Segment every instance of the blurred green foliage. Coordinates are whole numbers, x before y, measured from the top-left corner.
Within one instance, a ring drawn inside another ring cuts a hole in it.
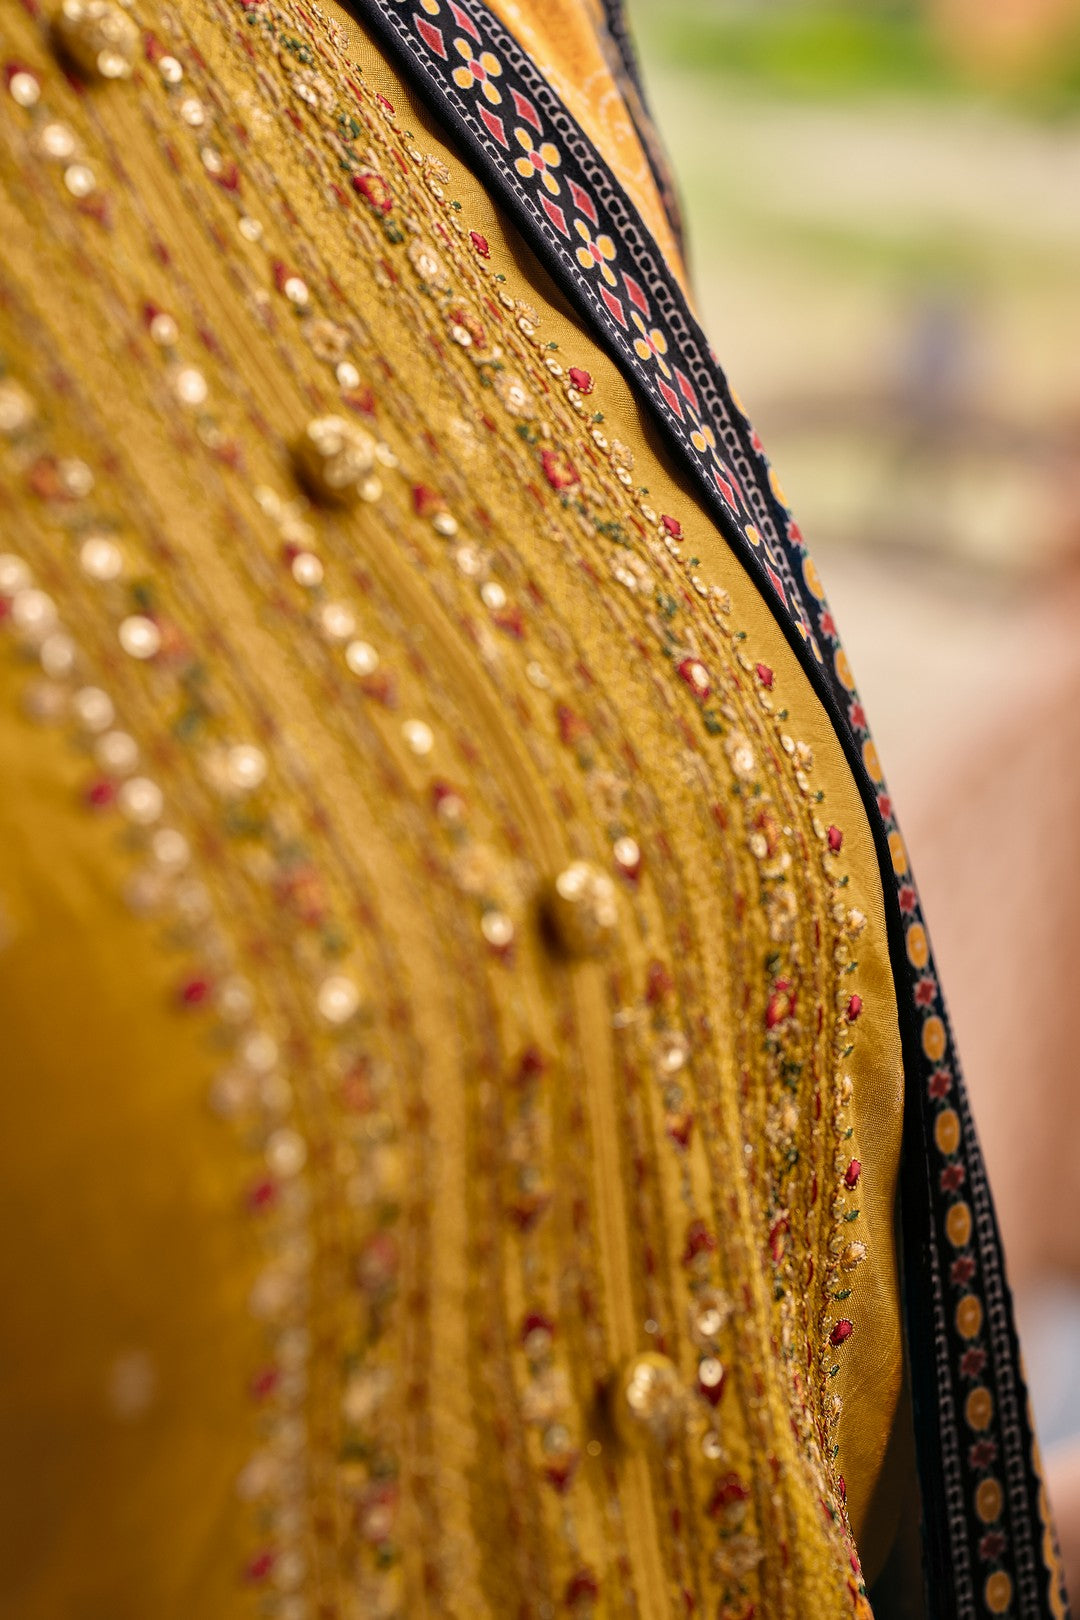
[[[756,0],[635,0],[631,7],[646,59],[674,68],[742,82],[758,90],[780,96],[839,100],[870,94],[933,95],[947,98],[989,96],[1026,112],[1051,116],[1080,108],[1080,30],[1065,50],[1058,50],[1035,71],[1011,83],[988,84],[967,74],[940,46],[919,7],[896,0]]]

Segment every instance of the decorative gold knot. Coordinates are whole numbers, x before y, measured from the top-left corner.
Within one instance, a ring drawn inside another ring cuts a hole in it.
[[[131,75],[136,58],[140,31],[123,6],[111,0],[64,0],[54,24],[56,38],[71,63],[86,77],[109,81],[127,78]]]
[[[684,1415],[687,1392],[675,1365],[668,1357],[657,1352],[645,1352],[631,1358],[621,1369],[615,1386],[612,1417],[619,1436],[630,1445],[639,1446],[644,1442],[663,1446],[677,1433]]]
[[[610,942],[618,921],[617,893],[612,879],[590,863],[578,860],[559,873],[547,892],[544,907],[545,919],[555,942],[564,953],[572,957],[589,957],[599,955]]]
[[[308,423],[295,451],[295,460],[298,473],[310,494],[320,503],[341,506],[351,505],[359,498],[376,499],[379,486],[374,474],[377,444],[373,436],[362,428],[340,416],[326,416],[313,419]]]

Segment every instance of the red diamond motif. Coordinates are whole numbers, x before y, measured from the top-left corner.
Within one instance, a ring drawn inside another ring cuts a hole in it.
[[[782,601],[787,605],[787,599],[783,583],[779,577],[772,568],[766,565],[766,572],[771,584]]]
[[[540,200],[547,216],[564,237],[569,238],[569,233],[564,212],[546,196],[542,196]]]
[[[575,207],[588,218],[595,228],[599,223],[597,211],[591,195],[572,179],[569,179],[569,187]]]
[[[648,316],[650,312],[650,307],[648,299],[640,284],[631,276],[624,271],[623,278],[631,301],[644,316]]]
[[[733,486],[719,469],[714,466],[713,471],[714,479],[727,505],[734,511],[738,511],[738,504],[736,492]]]
[[[421,37],[431,50],[443,60],[447,60],[447,53],[442,33],[426,20],[414,13],[413,20]]]
[[[623,329],[627,328],[627,322],[623,305],[621,301],[608,291],[606,287],[601,286],[599,290],[602,298],[609,312]]]
[[[690,381],[679,368],[675,367],[676,382],[683,397],[689,404],[695,415],[700,415],[700,410],[696,393]]]
[[[505,134],[505,128],[501,119],[490,112],[488,108],[480,106],[478,110],[483,123],[493,137],[504,149],[509,150],[509,144]]]
[[[517,114],[533,127],[537,132],[542,133],[543,129],[542,121],[533,103],[515,88],[511,86],[511,94]]]
[[[450,0],[450,10],[456,23],[478,44],[482,43],[481,35],[470,17],[454,0]]]
[[[658,388],[669,407],[680,420],[683,418],[683,409],[677,393],[663,378],[656,378]]]

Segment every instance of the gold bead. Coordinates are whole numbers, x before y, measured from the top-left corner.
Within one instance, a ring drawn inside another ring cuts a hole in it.
[[[612,1414],[616,1430],[623,1441],[635,1447],[648,1443],[664,1445],[675,1436],[684,1413],[686,1392],[676,1366],[668,1357],[657,1352],[645,1352],[630,1359],[622,1368],[616,1381]]]
[[[113,80],[130,77],[135,62],[139,39],[138,28],[126,11],[112,0],[64,0],[54,26],[57,39],[74,66],[89,78]]]
[[[617,895],[614,883],[605,873],[589,863],[578,860],[563,870],[549,887],[544,906],[545,919],[557,946],[570,957],[587,957],[601,954],[613,935],[618,919]]]
[[[358,499],[375,466],[376,442],[373,436],[360,427],[339,416],[325,416],[309,422],[296,448],[295,461],[298,474],[313,497],[324,504],[349,505]]]

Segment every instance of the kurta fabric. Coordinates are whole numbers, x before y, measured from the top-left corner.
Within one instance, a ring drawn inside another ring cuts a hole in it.
[[[902,1212],[905,1251],[925,1256],[926,1266],[906,1269],[908,1344],[915,1409],[927,1579],[932,1603],[947,1603],[950,1612],[973,1613],[980,1602],[993,1614],[1013,1606],[1035,1615],[1056,1611],[1064,1602],[992,1201],[940,986],[905,848],[861,702],[816,570],[759,441],[686,302],[682,287],[620,181],[518,41],[480,0],[427,0],[422,15],[390,0],[354,0],[398,60],[411,68],[560,284],[649,404],[671,450],[692,474],[720,528],[762,586],[835,724],[870,816],[887,895],[894,963],[901,985],[901,1027],[909,1082]],[[506,123],[449,63],[444,31],[465,34],[456,47],[494,64],[517,117],[533,129],[513,131],[535,153],[545,136],[542,173],[513,158]],[[1000,1473],[1006,1483],[1007,1522],[987,1535],[978,1493]],[[588,238],[588,253],[574,248],[574,234]]]
[[[19,1616],[640,1616],[861,1614],[909,1490],[893,1216],[902,1118],[901,1031],[875,834],[836,728],[781,623],[620,374],[371,37],[335,9],[205,1],[142,8],[130,34],[107,6],[0,10],[6,79],[0,116],[0,468],[6,517],[0,580],[0,985],[8,1107],[2,1166],[8,1293],[3,1358],[5,1601]],[[619,171],[682,276],[652,169],[588,12],[567,5],[563,37],[530,43],[574,86],[584,49],[597,55],[575,114]],[[980,1596],[990,1613],[1022,1613],[1007,1560],[1007,1490],[988,1455],[977,1497],[992,1549]],[[505,69],[462,32],[455,56],[474,96],[496,108]],[[553,197],[560,153],[518,140],[521,161]],[[991,1393],[973,1379],[971,1444],[995,1422]],[[606,237],[577,233],[606,286]]]

